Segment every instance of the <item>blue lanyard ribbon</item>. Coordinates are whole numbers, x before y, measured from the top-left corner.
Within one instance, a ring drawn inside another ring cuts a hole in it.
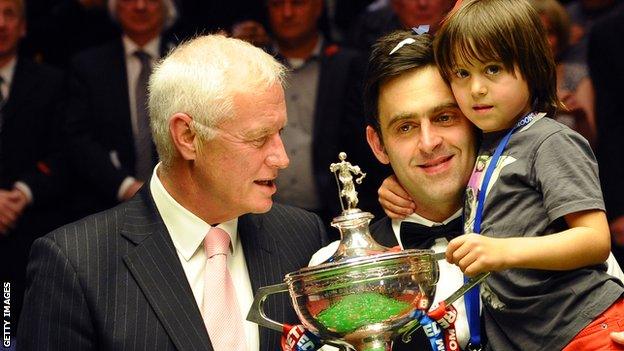
[[[491,178],[500,157],[508,144],[513,133],[518,129],[528,124],[536,117],[536,113],[530,112],[518,121],[514,127],[510,129],[499,143],[492,157],[484,175],[480,190],[477,199],[477,206],[473,228],[473,233],[480,233],[481,229],[482,217],[486,194]],[[480,300],[479,297],[480,286],[478,285],[466,293],[464,297],[470,333],[470,339],[467,350],[477,350],[481,348],[480,318],[479,307]],[[469,279],[464,276],[465,283]]]

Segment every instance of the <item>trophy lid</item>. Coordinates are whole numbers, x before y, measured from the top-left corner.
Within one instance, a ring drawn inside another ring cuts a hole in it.
[[[358,203],[358,198],[355,183],[361,184],[366,175],[357,165],[353,165],[346,160],[347,156],[346,152],[340,152],[339,155],[340,162],[331,164],[329,168],[332,173],[334,173],[337,183],[342,211],[341,215],[334,218],[331,225],[340,231],[341,239],[338,247],[335,253],[327,260],[322,264],[327,264],[344,260],[349,260],[361,257],[385,253],[389,251],[390,249],[376,242],[370,234],[369,229],[370,220],[375,217],[370,213],[363,211],[356,207]]]

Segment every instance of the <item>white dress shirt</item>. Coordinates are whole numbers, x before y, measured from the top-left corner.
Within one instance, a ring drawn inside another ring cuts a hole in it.
[[[436,291],[433,303],[433,307],[441,301],[447,298],[464,284],[464,275],[458,266],[449,263],[445,260],[438,261],[439,267],[439,280],[436,286]],[[470,336],[464,300],[462,296],[452,304],[457,311],[457,317],[455,325],[458,341],[463,350],[467,344]],[[416,214],[409,215],[404,221],[412,222],[431,227],[434,226],[447,224],[451,221],[461,216],[462,211],[461,209],[443,222],[433,222]],[[446,251],[448,243],[447,238],[437,238],[431,249],[437,253]],[[398,242],[403,249],[403,247],[400,236],[400,226],[403,220],[392,220],[392,228]]]
[[[157,175],[159,164],[155,167],[150,184],[150,189],[157,208],[170,235],[198,306],[201,308],[203,301],[204,281],[205,277],[204,273],[207,259],[203,247],[203,241],[211,226],[178,203],[166,190]],[[238,218],[216,225],[227,232],[230,236],[231,241],[230,254],[227,259],[227,264],[236,290],[236,294],[243,319],[245,319],[253,301],[253,294],[251,284],[242,246],[237,233]],[[245,340],[249,351],[259,350],[259,329],[257,324],[244,320]]]

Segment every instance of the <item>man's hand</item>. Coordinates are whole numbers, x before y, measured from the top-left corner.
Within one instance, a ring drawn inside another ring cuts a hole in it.
[[[399,183],[396,177],[393,175],[386,178],[378,190],[378,199],[385,213],[392,219],[402,219],[411,214],[414,213],[416,206],[410,196]]]
[[[502,239],[492,238],[477,234],[472,233],[459,236],[449,242],[446,252],[446,259],[449,263],[457,265],[468,276],[474,276],[482,272],[497,271],[507,268],[507,257],[506,239]]]
[[[6,236],[10,229],[14,228],[16,223],[22,214],[28,202],[26,195],[16,188],[11,190],[0,190],[0,236]]]
[[[139,181],[135,181],[127,188],[122,197],[122,201],[126,201],[133,197],[139,189],[143,186],[144,182]]]
[[[609,226],[611,234],[616,244],[621,245],[619,246],[624,246],[624,215],[623,215],[610,222]]]

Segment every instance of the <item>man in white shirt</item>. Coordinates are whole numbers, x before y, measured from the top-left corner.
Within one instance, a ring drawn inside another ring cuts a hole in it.
[[[132,197],[148,178],[156,161],[156,154],[151,141],[146,108],[147,81],[152,67],[162,55],[174,46],[166,32],[179,16],[173,0],[113,0],[108,2],[110,14],[120,27],[121,35],[117,39],[80,53],[72,60],[70,67],[70,82],[67,121],[68,139],[76,177],[73,183],[77,197],[76,210],[80,216],[111,207]]]
[[[281,334],[244,321],[257,288],[282,282],[285,274],[305,266],[310,256],[327,242],[323,224],[317,216],[304,210],[272,203],[276,176],[290,163],[279,134],[287,121],[283,87],[285,68],[270,55],[246,42],[217,35],[196,38],[178,47],[157,66],[150,80],[149,106],[151,129],[160,160],[146,184],[132,199],[115,207],[59,229],[34,242],[29,267],[29,287],[18,335],[19,350],[47,349],[112,350],[180,350],[253,351],[279,349]],[[271,319],[291,324],[298,322],[287,293],[266,301],[265,310]]]

